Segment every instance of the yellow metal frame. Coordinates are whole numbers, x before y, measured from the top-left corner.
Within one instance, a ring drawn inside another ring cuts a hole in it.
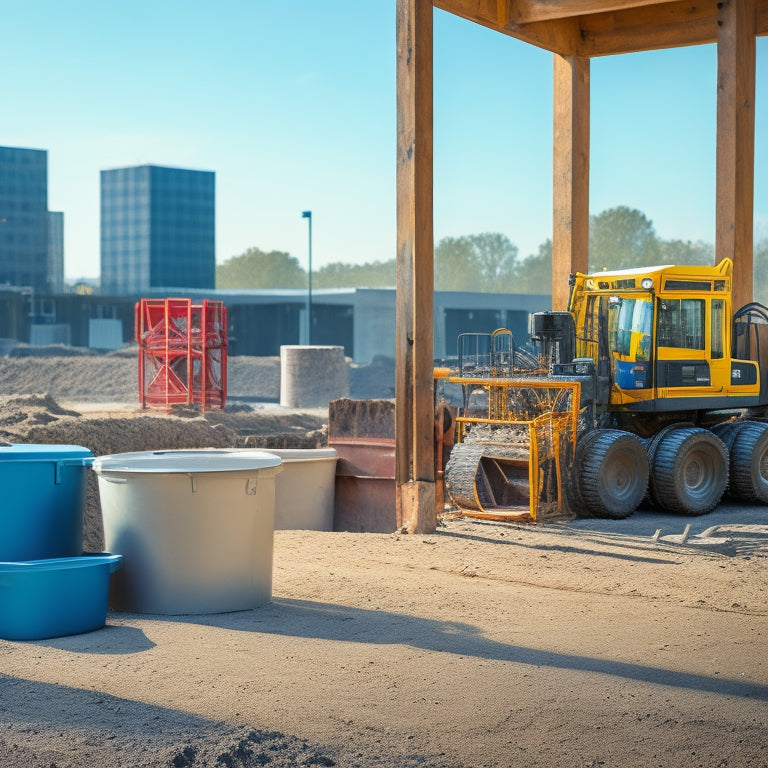
[[[563,488],[563,475],[560,451],[556,449],[564,432],[568,435],[575,456],[581,392],[581,383],[577,381],[557,381],[526,379],[478,378],[450,377],[449,382],[488,390],[488,417],[462,416],[457,417],[457,442],[463,442],[466,430],[471,424],[508,425],[519,425],[528,429],[529,447],[529,506],[531,518],[536,521],[539,497],[538,481],[539,467],[539,446],[537,428],[549,424],[554,435],[551,443],[553,450],[552,455],[545,457],[554,459],[558,490],[558,509],[562,508]],[[560,397],[540,400],[541,412],[532,418],[521,418],[509,408],[509,390],[547,390],[570,391],[570,409],[563,411],[553,411],[552,406]],[[480,501],[475,492],[478,508],[485,512]]]

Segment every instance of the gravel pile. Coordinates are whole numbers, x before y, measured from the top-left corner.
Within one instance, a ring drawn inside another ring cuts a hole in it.
[[[48,393],[58,401],[139,403],[138,366],[138,352],[130,350],[97,355],[87,353],[75,354],[72,348],[56,346],[39,348],[23,346],[18,356],[0,358],[0,394],[25,394]],[[262,402],[278,402],[280,398],[280,357],[228,357],[227,366],[227,396],[229,401]],[[363,399],[394,396],[394,359],[377,357],[368,365],[362,366],[349,363],[350,396]]]

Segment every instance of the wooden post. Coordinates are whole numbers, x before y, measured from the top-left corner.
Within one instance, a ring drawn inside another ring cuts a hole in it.
[[[397,33],[397,260],[396,339],[396,404],[395,408],[396,464],[395,471],[398,524],[413,532],[430,532],[436,529],[434,448],[433,351],[433,248],[433,0],[397,0],[396,23]]]
[[[753,299],[753,245],[755,85],[756,53],[756,9],[754,0],[726,0],[718,5],[719,9],[717,102],[716,221],[716,261],[729,256],[733,261],[733,306],[736,310]]]
[[[553,194],[552,309],[566,310],[569,294],[568,277],[573,272],[587,272],[589,240],[589,203],[590,61],[585,58],[554,54],[554,129],[553,154]]]

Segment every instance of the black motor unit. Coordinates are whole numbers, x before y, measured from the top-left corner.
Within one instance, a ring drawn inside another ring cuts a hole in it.
[[[571,362],[575,354],[575,325],[572,315],[568,312],[562,312],[548,311],[531,314],[529,330],[532,341],[537,345],[540,355],[551,365]]]

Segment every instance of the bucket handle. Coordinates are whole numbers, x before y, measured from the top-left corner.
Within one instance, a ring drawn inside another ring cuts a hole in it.
[[[62,468],[66,466],[83,467],[91,467],[95,457],[78,457],[80,458],[64,459],[60,459],[55,462],[55,484],[62,484]]]
[[[257,491],[257,477],[249,477],[246,483],[246,490],[245,488],[246,495],[256,495]],[[190,478],[191,486],[191,491],[193,494],[197,492],[197,482],[195,473],[188,473],[188,477]]]
[[[127,484],[127,477],[122,476],[118,475],[112,475],[105,472],[101,472],[99,477],[107,482],[115,484]]]

